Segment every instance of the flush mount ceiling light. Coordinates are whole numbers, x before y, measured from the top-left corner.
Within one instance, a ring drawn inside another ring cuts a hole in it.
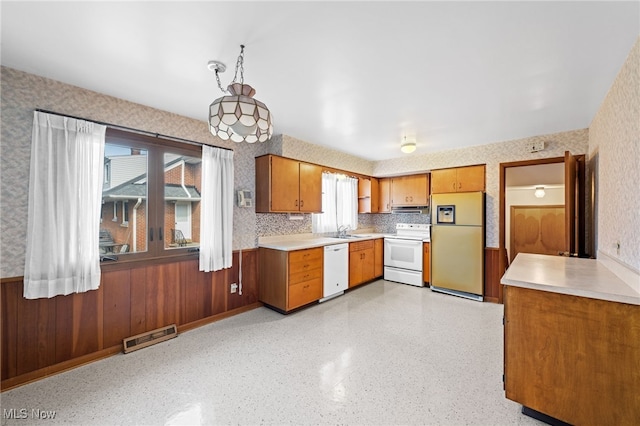
[[[543,186],[537,186],[534,193],[535,197],[539,198],[543,198],[545,195],[545,191]]]
[[[244,45],[240,45],[241,50],[237,60],[234,77],[230,85],[224,91],[218,75],[226,70],[226,66],[221,62],[213,60],[208,62],[208,68],[215,73],[218,86],[223,93],[229,92],[231,96],[224,96],[213,101],[209,108],[209,126],[212,134],[224,140],[231,140],[235,142],[243,142],[254,143],[258,141],[263,142],[269,139],[273,134],[272,115],[265,104],[253,98],[255,91],[250,85],[244,83]],[[237,82],[238,71],[240,71],[240,82]]]
[[[412,141],[407,141],[406,136],[405,136],[403,141],[401,145],[401,151],[404,153],[411,153],[415,151],[416,147],[416,143]]]

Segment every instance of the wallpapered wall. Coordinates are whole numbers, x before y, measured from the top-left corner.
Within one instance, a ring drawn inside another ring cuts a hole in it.
[[[564,151],[569,151],[574,155],[586,154],[588,146],[588,129],[570,131],[503,142],[494,143],[453,150],[413,156],[407,156],[391,160],[377,162],[374,167],[374,176],[381,176],[395,174],[399,170],[410,172],[478,164],[486,164],[486,247],[499,247],[499,163],[564,156]],[[538,141],[545,141],[545,150],[532,154],[527,148],[531,143]]]
[[[367,175],[380,176],[427,171],[432,169],[483,163],[487,163],[487,246],[498,247],[498,209],[499,163],[529,159],[562,156],[567,149],[574,154],[587,153],[588,142],[586,129],[462,149],[421,155],[403,156],[396,159],[372,162],[283,135],[277,135],[264,144],[238,144],[223,141],[210,135],[205,122],[176,115],[8,68],[1,67],[1,120],[2,154],[0,160],[0,196],[2,203],[0,222],[0,277],[22,276],[25,250],[30,147],[33,110],[37,108],[186,139],[233,149],[235,169],[235,189],[255,190],[255,175],[254,158],[265,153],[272,153]],[[293,221],[283,214],[256,214],[253,209],[235,207],[234,213],[234,249],[255,247],[258,236],[311,232],[310,215],[305,215],[301,221]],[[373,227],[378,232],[392,232],[397,221],[417,223],[429,222],[428,215],[359,215],[359,227]],[[543,151],[532,155],[525,147],[533,140],[544,140],[548,147]]]
[[[598,250],[625,263],[636,271],[640,271],[640,197],[638,177],[640,176],[640,37],[639,37],[593,120],[589,129],[589,155],[593,160],[597,184],[595,197],[596,207],[597,238],[596,242]],[[619,253],[617,249],[618,241],[620,245]]]

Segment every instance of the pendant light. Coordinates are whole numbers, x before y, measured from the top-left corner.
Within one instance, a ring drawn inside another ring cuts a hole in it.
[[[416,147],[416,143],[412,141],[407,141],[406,136],[405,136],[400,148],[402,153],[411,153],[415,151]]]
[[[208,68],[215,73],[218,86],[223,93],[229,92],[230,95],[221,97],[213,101],[209,108],[209,126],[212,134],[224,140],[231,140],[235,142],[246,142],[250,143],[263,142],[269,139],[273,135],[272,116],[266,105],[253,97],[256,92],[250,85],[244,83],[244,45],[240,45],[241,50],[236,63],[234,78],[225,91],[222,87],[218,73],[226,71],[226,66],[221,62],[213,60],[208,62]],[[240,82],[237,82],[238,71],[240,71]]]
[[[537,186],[534,193],[535,197],[539,198],[543,198],[545,195],[545,193],[544,186]]]

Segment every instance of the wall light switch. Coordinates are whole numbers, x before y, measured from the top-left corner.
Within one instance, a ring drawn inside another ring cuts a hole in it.
[[[232,283],[230,286],[230,292],[232,293],[236,293],[238,289],[238,284],[236,283]]]

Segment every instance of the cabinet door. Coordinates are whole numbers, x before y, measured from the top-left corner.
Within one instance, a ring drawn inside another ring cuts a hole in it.
[[[425,173],[420,175],[413,175],[397,177],[392,179],[391,188],[391,196],[392,200],[391,204],[394,206],[423,206],[428,204],[428,177]]]
[[[375,276],[375,253],[374,248],[370,248],[362,251],[362,282],[366,282],[372,280]]]
[[[391,211],[390,198],[390,189],[391,179],[387,178],[379,179],[379,204],[378,213],[388,213]]]
[[[314,212],[318,213],[322,211],[322,169],[320,166],[312,164],[300,162],[299,165],[299,210],[302,212]]]
[[[374,278],[383,276],[384,271],[383,270],[383,250],[384,244],[382,238],[374,240]]]
[[[299,162],[294,160],[275,156],[271,156],[271,211],[276,212],[284,212],[299,211]]]
[[[362,256],[363,250],[359,250],[357,251],[350,251],[349,256],[349,288],[353,287],[361,283],[362,283],[362,271],[363,267]]]
[[[457,192],[457,177],[456,168],[446,169],[435,170],[431,171],[431,192],[432,194]]]
[[[478,166],[462,167],[457,169],[457,192],[466,192],[485,191],[485,165],[480,165]]]
[[[427,283],[430,282],[430,243],[425,242],[424,244],[423,242],[423,281]]]

